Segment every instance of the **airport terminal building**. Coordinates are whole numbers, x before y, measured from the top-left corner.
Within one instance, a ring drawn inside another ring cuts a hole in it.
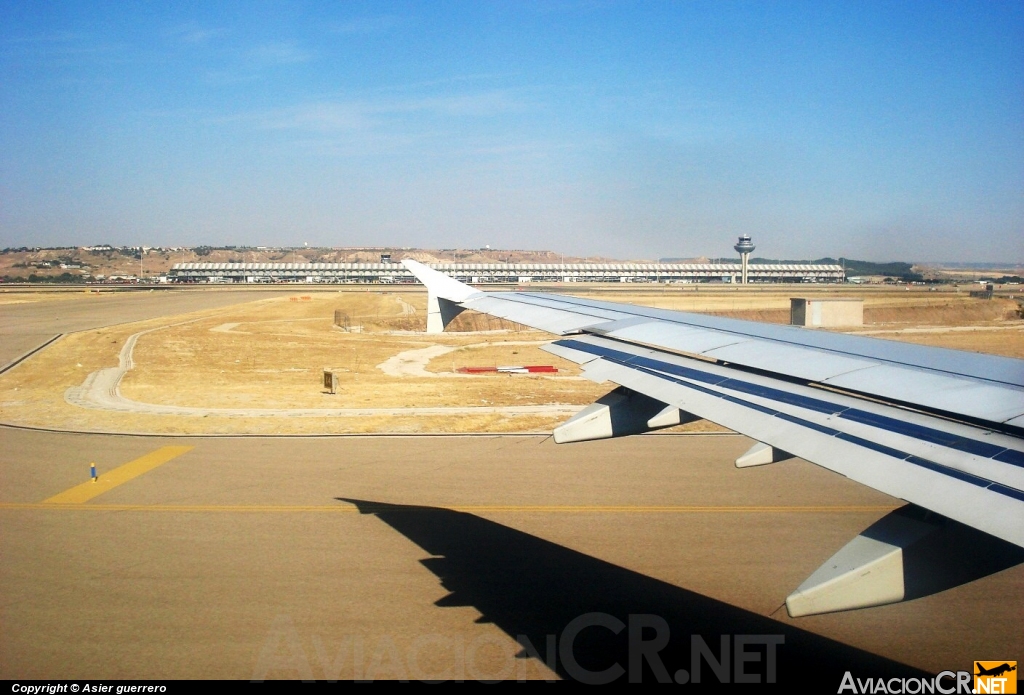
[[[433,263],[429,267],[471,284],[519,284],[533,282],[695,283],[718,282],[733,283],[741,280],[743,269],[740,263],[677,264],[655,263],[535,264],[529,263],[513,264]],[[358,283],[413,284],[418,281],[399,263],[178,263],[169,271],[168,281],[178,283]],[[843,282],[845,270],[839,265],[799,264],[767,264],[753,263],[748,266],[747,282],[755,283]]]

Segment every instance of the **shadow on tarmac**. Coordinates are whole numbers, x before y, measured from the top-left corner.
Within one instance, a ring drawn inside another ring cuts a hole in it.
[[[1013,567],[1024,562],[1024,548],[1015,545],[953,520],[942,517],[910,505],[891,512],[888,516],[900,515],[924,519],[934,526],[936,530],[903,550],[905,600],[919,598],[951,589]]]
[[[477,622],[491,622],[524,647],[518,658],[534,657],[546,662],[561,678],[588,682],[625,681],[673,681],[716,685],[720,682],[776,682],[779,686],[816,683],[831,692],[838,688],[846,671],[863,678],[922,677],[928,674],[911,667],[652,578],[471,514],[444,509],[337,498],[377,517],[434,557],[421,561],[451,593],[437,602],[438,607],[473,606],[483,615]]]

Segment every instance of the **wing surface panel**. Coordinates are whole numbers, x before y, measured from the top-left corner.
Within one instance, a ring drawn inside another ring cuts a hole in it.
[[[650,325],[671,324],[729,333],[748,338],[756,338],[881,362],[914,367],[1024,388],[1024,365],[1016,359],[878,339],[861,336],[810,330],[797,327],[760,323],[707,315],[673,311],[548,294],[493,292],[483,296],[511,304],[536,304],[560,312],[618,320],[640,317],[650,319]],[[696,351],[670,345],[659,345],[666,348],[692,352]],[[636,333],[632,333],[630,339],[639,340]]]
[[[669,383],[662,377],[621,365],[614,375],[614,382],[652,396],[660,392],[660,400],[745,434],[898,498],[909,501],[1017,544],[1024,545],[1024,497],[1017,491],[996,486],[983,480],[966,476],[955,477],[928,465],[926,460],[911,460],[900,451],[866,442],[852,436],[840,437],[827,428],[812,426],[795,418],[780,417],[770,410],[742,400],[718,396],[687,385]]]
[[[1011,358],[912,344],[854,335],[835,333],[707,315],[604,302],[567,296],[530,294],[525,296],[548,297],[561,302],[563,309],[567,311],[597,308],[615,308],[632,316],[645,317],[659,321],[728,332],[842,354],[937,371],[1024,388],[1024,362]]]
[[[653,322],[630,325],[604,334],[622,340],[687,352],[810,381],[822,382],[836,387],[899,401],[911,401],[926,407],[993,422],[1004,422],[1024,413],[1024,391],[983,381],[905,366],[901,366],[784,343],[775,343],[716,331]]]
[[[850,423],[862,423],[884,431],[907,436],[916,441],[946,447],[959,453],[994,459],[1020,468],[1024,467],[1024,442],[1017,438],[971,426],[836,393],[777,381],[764,376],[745,373],[739,379],[729,375],[728,368],[632,345],[616,344],[611,348],[600,348],[594,338],[582,337],[550,344],[541,348],[592,369],[603,354],[623,363],[647,367],[674,376],[688,378],[707,386],[722,385],[725,389],[756,397],[760,394],[770,398],[774,404],[798,406],[806,410],[840,418]]]
[[[638,355],[612,347],[597,337],[557,342],[552,348],[569,348],[560,354],[598,352],[598,359],[585,363],[588,377],[611,381],[754,438],[880,490],[968,524],[1024,547],[1024,482],[1019,467],[947,447],[942,457],[935,456],[940,445],[840,416],[851,407],[845,402],[828,402],[834,397],[842,401],[848,397],[790,384],[752,384],[757,388],[737,388],[737,380],[710,373],[724,368],[696,360],[682,369],[672,369],[674,360],[687,360],[666,354],[656,365],[649,355]],[[772,390],[796,397],[782,400],[770,396]],[[756,375],[743,375],[744,384],[757,380]],[[964,438],[953,431],[952,445]],[[941,424],[930,429],[941,434]],[[818,391],[809,396],[798,391]],[[800,398],[810,401],[797,406]],[[887,407],[872,403],[876,410]],[[993,451],[1005,451],[996,445]]]
[[[753,404],[759,404],[781,413],[797,416],[845,434],[871,438],[879,444],[898,448],[912,455],[933,459],[940,464],[1024,490],[1024,442],[980,429],[853,398],[836,393],[788,383],[755,374],[730,375],[727,368],[681,357],[586,337],[556,343],[553,347],[561,348],[569,343],[583,349],[574,351],[578,355],[585,355],[588,348],[615,361],[695,382],[723,394],[741,397]]]
[[[550,306],[543,302],[521,301],[512,301],[500,296],[508,293],[489,293],[462,303],[463,307],[514,321],[532,327],[558,334],[564,334],[577,331],[596,322],[605,322],[609,320],[610,312],[597,311],[590,313],[563,310]]]

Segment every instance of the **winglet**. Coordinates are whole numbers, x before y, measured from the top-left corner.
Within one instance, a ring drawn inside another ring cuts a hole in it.
[[[430,295],[456,303],[461,303],[474,296],[482,293],[467,285],[411,259],[404,259],[402,263],[418,280],[426,286]]]
[[[483,293],[469,286],[413,260],[405,259],[401,263],[428,288],[427,333],[441,333],[444,329],[463,309],[459,304]]]

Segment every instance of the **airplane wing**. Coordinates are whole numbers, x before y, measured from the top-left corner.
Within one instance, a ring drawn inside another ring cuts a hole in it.
[[[633,434],[704,418],[758,441],[735,465],[761,465],[795,455],[895,497],[1024,548],[1024,361],[834,333],[540,293],[481,292],[412,260],[402,262],[429,289],[428,332],[439,332],[462,310],[471,309],[563,336],[543,349],[582,365],[585,377],[620,387],[555,429],[555,441],[561,443]],[[879,522],[836,554],[786,600],[793,616],[894,602],[905,598],[902,552],[936,528],[913,515],[897,515]]]

